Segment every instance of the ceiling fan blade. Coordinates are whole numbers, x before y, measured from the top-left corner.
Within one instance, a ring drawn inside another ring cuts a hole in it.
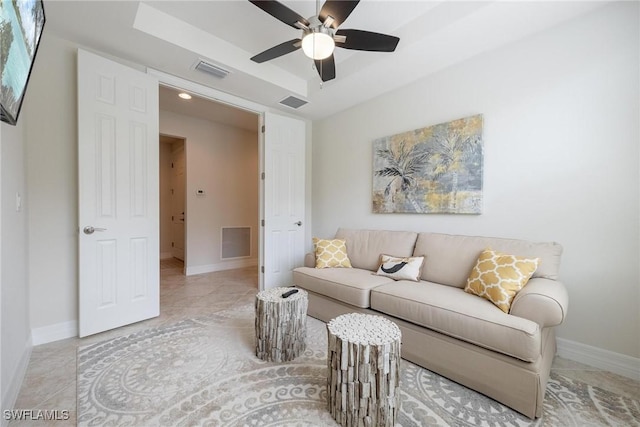
[[[318,72],[323,82],[325,82],[334,79],[336,76],[335,63],[334,56],[332,55],[327,58],[323,60],[315,60],[315,65]]]
[[[347,0],[327,0],[322,7],[318,16],[320,21],[324,23],[327,17],[330,16],[334,19],[330,26],[331,28],[336,29],[344,22],[358,4],[360,0],[345,1]]]
[[[304,18],[278,1],[272,0],[248,0],[253,4],[280,21],[294,28],[298,29],[299,27],[295,25],[298,21],[306,26],[309,26],[309,22]]]
[[[301,46],[301,39],[292,39],[264,51],[258,54],[250,59],[255,62],[260,63],[285,55],[299,49]]]
[[[387,52],[394,52],[400,39],[398,37],[372,32],[362,30],[342,29],[335,32],[336,36],[346,36],[346,40],[343,42],[336,41],[336,46],[348,49],[368,51]]]

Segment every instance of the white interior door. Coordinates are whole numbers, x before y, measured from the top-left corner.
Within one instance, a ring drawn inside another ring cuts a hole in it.
[[[265,117],[264,154],[264,211],[263,260],[264,272],[261,285],[263,289],[279,286],[287,286],[292,284],[292,269],[303,264],[304,260],[305,218],[305,125],[303,121],[266,112]]]
[[[185,197],[186,175],[186,164],[184,142],[176,143],[173,144],[172,157],[172,224],[172,256],[183,261],[185,258]]]
[[[155,78],[85,51],[78,50],[78,127],[79,197],[79,336],[85,336],[139,321],[159,315],[159,163],[158,82]]]

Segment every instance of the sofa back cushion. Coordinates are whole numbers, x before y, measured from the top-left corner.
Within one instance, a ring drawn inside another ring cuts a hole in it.
[[[423,232],[419,234],[415,245],[414,256],[426,256],[421,278],[424,280],[461,288],[465,287],[467,279],[479,256],[483,250],[487,248],[513,255],[528,257],[536,257],[540,259],[539,265],[532,277],[539,277],[557,280],[562,250],[562,246],[554,242],[532,242],[523,240],[487,237],[455,235]]]
[[[406,231],[366,230],[339,228],[334,238],[346,240],[347,253],[353,267],[375,271],[378,269],[381,254],[386,254],[398,257],[411,257],[419,233]]]

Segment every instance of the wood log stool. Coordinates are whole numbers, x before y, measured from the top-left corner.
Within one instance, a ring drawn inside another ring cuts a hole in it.
[[[306,322],[308,302],[308,296],[306,291],[292,287],[276,287],[259,292],[256,296],[255,305],[255,312],[256,356],[262,360],[276,362],[283,362],[292,360],[301,354],[306,349]],[[295,288],[297,292],[283,298],[286,294]]]
[[[327,398],[328,408],[335,420],[342,426],[393,426],[400,410],[399,379],[401,339],[401,331],[397,325],[384,317],[357,313],[340,315],[327,324],[328,336],[328,361]]]

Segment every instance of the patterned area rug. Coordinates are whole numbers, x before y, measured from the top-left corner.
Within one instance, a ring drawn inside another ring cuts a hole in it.
[[[254,356],[254,327],[253,306],[247,306],[240,310],[221,312],[209,317],[182,321],[170,326],[149,329],[129,335],[78,348],[77,417],[79,426],[337,426],[325,408],[326,390],[326,325],[316,319],[308,318],[308,337],[306,353],[291,362],[279,364],[261,361]],[[640,426],[640,402],[552,373],[547,389],[543,418],[533,421],[485,396],[403,360],[402,365],[400,426]]]

